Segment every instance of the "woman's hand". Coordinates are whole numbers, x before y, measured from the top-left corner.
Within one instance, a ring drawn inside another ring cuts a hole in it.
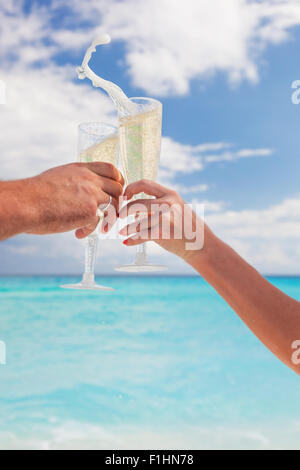
[[[185,203],[178,193],[149,180],[142,180],[128,186],[125,191],[124,195],[129,201],[134,196],[141,193],[155,197],[150,199],[143,198],[129,202],[126,206],[122,208],[119,214],[120,218],[125,218],[130,215],[136,216],[136,221],[128,225],[121,230],[119,234],[131,237],[124,241],[125,246],[134,246],[149,241],[154,241],[165,249],[189,262],[191,257],[203,247],[203,231],[204,225],[202,220],[193,211],[189,205]]]

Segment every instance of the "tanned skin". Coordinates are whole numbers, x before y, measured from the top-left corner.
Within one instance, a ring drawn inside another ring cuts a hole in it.
[[[0,182],[0,241],[21,233],[46,234],[61,233],[77,229],[76,236],[82,238],[90,234],[95,228],[99,221],[97,210],[99,205],[108,203],[111,195],[113,205],[118,209],[119,198],[123,192],[124,180],[120,172],[112,165],[108,163],[76,163],[52,169],[36,177],[16,181]]]
[[[180,239],[182,240],[172,239],[168,240],[158,239],[153,240],[167,250],[179,256],[195,269],[226,301],[255,335],[260,339],[265,346],[285,364],[300,375],[300,365],[294,364],[293,357],[294,350],[292,346],[295,342],[300,340],[300,303],[282,292],[271,284],[229,246],[218,238],[206,225],[202,223],[204,234],[204,249],[193,251],[186,251],[186,242],[191,240]],[[128,186],[124,194],[130,200],[135,194],[144,193],[154,196],[156,200],[138,200],[129,202],[128,207],[121,210],[120,217],[125,217],[127,210],[134,214],[134,204],[145,204],[145,210],[150,216],[152,203],[159,204],[180,204],[183,208],[184,201],[176,192],[150,181],[144,180]],[[154,223],[161,225],[165,214],[161,214],[158,220],[148,217],[137,227],[133,224],[127,226],[121,232],[124,236],[133,235],[123,243],[129,247],[151,240],[151,229]],[[191,216],[194,220],[198,216],[191,211]]]

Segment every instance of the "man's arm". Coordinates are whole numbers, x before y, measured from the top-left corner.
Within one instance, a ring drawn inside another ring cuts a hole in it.
[[[228,303],[251,330],[279,359],[300,375],[300,365],[294,364],[292,360],[293,353],[292,344],[300,339],[300,303],[286,295],[275,287],[264,278],[231,248],[216,237],[208,227],[204,224],[204,245],[203,249],[196,251],[186,251],[186,243],[192,241],[185,239],[179,240],[172,236],[175,232],[175,225],[179,222],[171,219],[171,238],[166,240],[161,237],[155,240],[159,245],[182,258],[202,275]],[[152,204],[177,205],[183,208],[185,204],[181,197],[175,192],[150,181],[141,181],[128,186],[124,195],[131,199],[135,194],[144,193],[157,197],[153,200],[140,200],[129,202],[128,206],[120,211],[120,217],[125,217],[127,210],[134,214],[134,205],[138,205],[140,213],[141,211],[140,203],[145,205],[146,212],[150,213]],[[121,235],[134,235],[123,242],[128,246],[133,246],[151,240],[151,230],[154,226],[151,218],[146,218],[146,225],[142,222],[138,227],[134,223],[122,229]],[[194,224],[197,215],[190,210],[190,217]],[[163,226],[164,213],[159,219],[159,227]],[[200,221],[199,226],[203,227]]]
[[[66,232],[76,229],[84,229],[86,236],[94,230],[99,220],[97,213],[98,206],[109,201],[111,195],[113,204],[117,210],[119,197],[123,191],[124,180],[120,173],[113,165],[106,163],[76,163],[52,169],[36,177],[17,181],[0,182],[0,241],[21,233],[45,234]]]
[[[38,206],[33,203],[33,196],[30,187],[30,180],[19,180],[21,181],[4,182],[0,182],[0,241],[23,232],[29,231],[40,217]]]

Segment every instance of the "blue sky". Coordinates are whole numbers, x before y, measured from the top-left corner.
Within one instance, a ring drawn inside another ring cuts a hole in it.
[[[191,82],[190,93],[182,97],[169,97],[161,98],[164,106],[164,134],[183,144],[196,145],[205,142],[230,142],[241,148],[269,148],[274,150],[274,155],[268,158],[241,160],[232,164],[220,163],[209,167],[199,174],[185,176],[178,175],[179,182],[195,185],[202,181],[210,186],[206,194],[211,201],[225,200],[228,207],[238,210],[245,208],[262,208],[280,201],[286,197],[291,197],[300,192],[299,181],[300,166],[298,136],[298,127],[300,120],[300,108],[291,103],[291,84],[296,77],[300,77],[299,63],[296,59],[299,49],[300,29],[293,32],[293,40],[273,48],[268,48],[261,63],[261,78],[258,84],[244,82],[233,87],[229,86],[226,76],[220,72],[210,79],[196,79]],[[118,83],[130,97],[143,95],[143,90],[132,86],[130,78],[124,69],[122,63],[124,48],[122,44],[118,43],[99,50],[92,60],[93,69],[103,73],[103,77]]]
[[[207,220],[216,232],[263,272],[293,274],[300,272],[300,250],[299,129],[300,107],[291,103],[291,83],[300,77],[298,56],[300,39],[300,2],[295,0],[248,2],[244,0],[201,0],[188,0],[189,13],[181,6],[175,11],[170,0],[146,2],[141,0],[80,1],[16,2],[12,0],[0,9],[0,20],[5,26],[0,34],[4,47],[1,55],[0,78],[6,82],[8,90],[7,105],[0,108],[1,124],[4,131],[1,137],[3,177],[12,179],[33,175],[51,166],[74,160],[76,152],[76,125],[84,119],[116,122],[114,110],[107,97],[91,87],[87,81],[81,83],[75,78],[74,68],[81,63],[86,48],[98,32],[108,32],[112,35],[113,43],[98,50],[91,62],[92,68],[104,77],[118,83],[129,96],[152,96],[163,100],[164,112],[161,182],[178,189],[189,202],[205,202]],[[0,273],[80,273],[83,247],[69,234],[64,236],[40,238],[21,236],[0,245],[1,264]],[[132,260],[132,254],[118,242],[103,241],[107,248],[98,265],[98,272],[113,272],[113,265]],[[169,264],[171,273],[192,272],[179,261],[152,246],[152,258]],[[209,150],[206,144],[219,145],[219,150]]]

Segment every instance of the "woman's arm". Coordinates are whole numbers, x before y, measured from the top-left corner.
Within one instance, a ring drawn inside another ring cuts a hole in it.
[[[187,262],[197,270],[217,291],[228,303],[256,336],[283,362],[300,375],[300,366],[293,363],[292,358],[294,351],[292,346],[295,341],[300,340],[300,303],[286,295],[266,280],[231,248],[216,237],[209,229],[205,226],[205,244],[203,250],[187,257]]]
[[[300,339],[300,303],[286,295],[271,284],[264,278],[232,249],[215,236],[207,226],[202,224],[204,231],[204,245],[202,249],[195,251],[186,250],[186,239],[176,240],[162,240],[160,231],[159,239],[153,240],[165,248],[181,257],[205,278],[228,303],[256,336],[284,363],[300,375],[300,367],[292,359],[294,353],[293,344]],[[142,192],[155,196],[157,198],[146,204],[149,214],[151,202],[157,204],[179,205],[184,206],[185,204],[178,194],[149,181],[142,181],[129,186],[124,195],[130,198],[135,194]],[[137,228],[138,233],[124,242],[128,246],[133,246],[151,239],[145,236],[150,234],[150,218],[149,225],[146,231],[145,225]],[[132,235],[134,228],[134,223],[120,232],[125,235]],[[128,207],[132,214],[135,205],[145,201],[130,202]],[[160,217],[160,225],[165,216],[163,213]],[[193,220],[197,218],[196,214],[191,212]],[[176,227],[172,227],[171,236]]]

